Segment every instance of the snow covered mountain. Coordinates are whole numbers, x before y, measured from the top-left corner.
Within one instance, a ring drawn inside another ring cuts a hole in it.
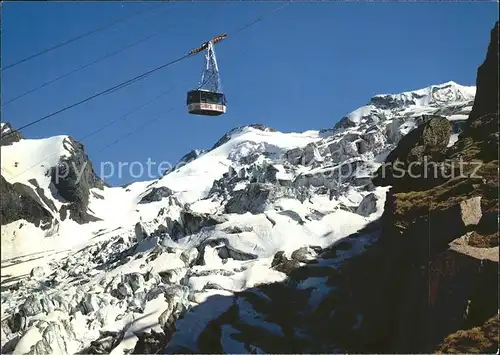
[[[90,189],[102,189],[104,185],[96,175],[82,145],[68,136],[59,136],[43,139],[25,139],[17,132],[12,133],[10,125],[2,123],[2,134],[0,138],[1,149],[2,225],[2,259],[14,257],[19,254],[40,251],[40,244],[45,244],[48,237],[68,234],[71,227],[99,220],[89,208],[89,194],[96,195]],[[60,238],[59,242],[69,238]]]
[[[125,187],[108,187],[97,177],[81,145],[66,135],[43,139],[1,138],[2,212],[2,353],[27,354],[103,353],[122,354],[132,350],[141,353],[162,350],[169,352],[190,352],[207,351],[239,353],[287,351],[287,339],[299,338],[306,353],[309,328],[301,328],[299,320],[282,318],[287,309],[267,311],[269,297],[279,297],[281,287],[292,287],[301,300],[283,300],[283,307],[292,307],[291,302],[300,302],[301,318],[313,314],[333,289],[325,275],[345,260],[363,251],[363,246],[377,241],[378,231],[372,224],[382,215],[387,188],[373,186],[372,175],[403,136],[434,115],[444,116],[452,122],[453,134],[449,146],[455,142],[473,106],[476,89],[450,82],[423,89],[396,94],[378,95],[339,121],[334,128],[300,133],[282,133],[261,125],[238,127],[224,135],[211,149],[193,151],[182,158],[180,166],[156,180],[134,183]],[[222,334],[213,334],[209,323],[224,317],[238,317],[238,322],[222,327]],[[288,282],[288,278],[301,264],[317,263],[316,274],[299,276]],[[342,252],[329,253],[330,245],[346,244]],[[3,123],[2,136],[13,128]],[[268,288],[254,288],[267,283]],[[57,181],[55,174],[65,175]],[[357,239],[346,238],[356,233]]]

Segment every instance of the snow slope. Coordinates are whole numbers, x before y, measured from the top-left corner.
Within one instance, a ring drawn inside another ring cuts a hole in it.
[[[31,186],[34,181],[45,191],[50,191],[50,176],[46,175],[49,168],[57,165],[61,157],[69,156],[73,148],[69,141],[67,136],[57,136],[45,139],[24,139],[11,145],[3,146],[1,150],[1,174],[10,184],[20,183]],[[3,226],[2,227],[2,260],[8,259],[26,254],[53,249],[45,239],[52,231],[45,231],[35,227],[31,224],[19,220]],[[47,211],[54,215],[53,208],[47,204],[47,200],[40,198],[40,202]],[[59,199],[49,199],[59,209],[62,204]],[[11,238],[7,239],[7,236],[15,236],[15,242]]]
[[[344,260],[362,252],[365,245],[376,241],[378,233],[371,231],[349,240],[350,247],[333,258],[324,254],[328,247],[361,230],[382,215],[386,189],[372,186],[370,176],[402,137],[428,118],[424,115],[439,114],[449,118],[457,135],[473,104],[475,89],[451,82],[405,93],[375,96],[368,104],[350,113],[332,129],[299,133],[283,133],[258,125],[237,128],[228,133],[211,150],[201,150],[186,156],[186,163],[156,180],[135,183],[125,187],[90,188],[89,209],[100,221],[82,224],[60,219],[57,230],[48,233],[21,220],[2,227],[2,244],[16,244],[16,251],[7,261],[2,257],[2,349],[16,354],[69,353],[77,351],[123,354],[130,350],[144,351],[145,342],[155,339],[171,339],[167,346],[159,341],[156,351],[202,351],[200,339],[206,339],[207,323],[229,312],[237,313],[241,323],[223,326],[219,341],[224,352],[273,352],[281,337],[286,339],[281,326],[268,319],[262,308],[252,304],[247,293],[252,291],[264,305],[269,295],[259,290],[263,285],[286,282],[289,271],[316,259],[318,270],[334,268]],[[2,150],[2,175],[10,182],[27,182],[34,177],[47,192],[51,189],[46,167],[56,165],[62,156],[71,155],[71,147],[62,136],[41,140],[21,140]],[[299,294],[306,292],[304,313],[313,312],[332,290],[325,277],[316,275],[296,284],[286,284]],[[248,327],[257,327],[274,340],[267,345],[249,338]],[[12,235],[24,229],[30,231],[21,239]],[[30,166],[36,166],[21,178],[20,171]],[[59,209],[63,203],[50,196]],[[42,166],[38,162],[52,155]],[[28,246],[30,238],[37,242]]]
[[[1,173],[7,181],[13,184],[17,182],[28,184],[30,179],[35,179],[42,188],[49,190],[50,178],[47,174],[48,167],[56,166],[61,158],[70,156],[74,148],[66,135],[62,135],[44,139],[24,139],[9,146],[2,147],[1,152]],[[60,208],[60,203],[56,200],[53,201],[58,204]]]

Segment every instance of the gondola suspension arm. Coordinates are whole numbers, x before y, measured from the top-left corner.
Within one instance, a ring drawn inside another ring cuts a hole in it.
[[[212,42],[213,45],[219,42],[227,37],[227,35],[226,34],[222,34],[220,35],[215,37],[209,41],[208,41],[204,43],[199,47],[189,52],[188,55],[193,55],[198,53],[208,48],[209,43]]]

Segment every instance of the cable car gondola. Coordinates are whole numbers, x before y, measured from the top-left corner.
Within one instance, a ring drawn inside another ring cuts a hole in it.
[[[221,86],[217,62],[213,45],[227,36],[224,34],[214,38],[208,42],[204,43],[203,45],[189,53],[191,55],[206,49],[205,58],[205,65],[202,74],[201,81],[197,89],[192,90],[187,93],[187,99],[186,101],[189,114],[212,116],[217,116],[226,113],[226,97],[221,91]]]
[[[192,90],[188,92],[187,97],[188,112],[192,114],[213,116],[217,116],[226,113],[226,103],[224,94],[201,89],[196,90]]]

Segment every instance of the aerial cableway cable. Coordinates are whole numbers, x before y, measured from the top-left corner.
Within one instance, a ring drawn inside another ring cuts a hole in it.
[[[58,81],[64,78],[91,66],[111,57],[123,52],[124,51],[145,42],[154,37],[158,35],[164,30],[173,26],[174,25],[170,24],[154,33],[146,36],[117,50],[109,53],[87,64],[81,66],[63,74],[42,84],[19,95],[1,104],[1,106],[5,106],[21,98],[34,92]],[[176,4],[169,7],[168,11],[173,7],[179,5]]]
[[[174,87],[170,87],[167,91],[165,91],[158,95],[154,98],[130,110],[125,114],[120,116],[114,120],[102,126],[96,130],[86,135],[80,139],[77,139],[81,142],[94,135],[106,128],[138,111],[144,107],[150,104],[161,97],[172,91]],[[126,134],[121,136],[113,141],[101,147],[101,149],[97,152],[101,152],[118,143],[124,139],[129,137],[135,133],[141,130],[161,118],[160,116],[155,116],[155,117],[146,121],[138,127],[130,131]],[[16,175],[15,177],[25,173],[35,167],[59,153],[55,153],[48,157],[47,157],[36,164],[28,168],[22,172]],[[240,32],[245,29],[249,27],[259,21],[259,19],[239,29],[236,33]],[[284,5],[272,10],[271,12],[275,12],[279,10],[285,6],[289,4],[288,2]],[[176,108],[171,108],[165,113],[170,113],[176,110]],[[8,135],[9,134],[5,134],[2,138]],[[263,17],[262,15],[260,19]]]
[[[100,132],[106,128],[120,121],[122,121],[127,117],[134,113],[139,111],[153,102],[169,93],[174,89],[171,86],[169,89],[163,92],[156,96],[152,99],[135,107],[128,111],[124,114],[109,122],[101,126],[95,130],[89,133],[82,137],[77,139],[80,143]],[[54,156],[60,153],[56,152],[50,156],[49,156],[38,162],[32,166],[21,172],[15,175],[14,177],[21,175],[35,167]]]
[[[153,34],[145,37],[116,51],[115,51],[97,59],[92,62],[77,68],[51,80],[44,83],[9,100],[2,104],[3,107],[21,98],[42,88],[60,80],[72,74],[84,69],[101,61],[115,55],[120,53],[127,49],[139,44],[155,36],[157,34]]]
[[[262,20],[267,16],[279,11],[290,4],[290,2],[285,2],[285,3],[264,13],[256,19],[253,21],[245,25],[231,33],[228,33],[228,36],[233,36],[241,32],[251,26]]]
[[[153,5],[146,9],[142,9],[127,16],[118,19],[113,21],[112,22],[77,36],[64,41],[60,43],[36,53],[28,56],[9,65],[2,67],[1,72],[5,71],[18,65],[59,48],[83,38],[104,30],[113,26],[119,23],[124,22],[139,15],[150,11],[158,8],[158,5]]]
[[[107,144],[100,149],[100,150],[96,152],[99,153],[112,146],[118,143],[124,139],[129,137],[139,131],[145,128],[149,125],[153,123],[153,122],[158,120],[163,116],[156,116],[152,119],[150,119],[139,126],[130,131],[126,134]],[[180,108],[171,108],[164,113],[170,113],[175,110]]]
[[[78,140],[78,141],[82,142],[88,138],[98,133],[104,129],[140,110],[156,100],[172,91],[174,87],[170,87],[169,89],[163,92],[147,102],[133,108],[124,114],[102,126]],[[138,127],[121,136],[113,141],[103,146],[98,152],[101,152],[105,150],[146,127],[161,118],[160,116],[155,116],[155,117],[146,121]],[[57,152],[46,158],[14,176],[14,178],[28,171],[49,159],[59,153]],[[235,32],[234,34],[238,33],[256,23],[264,17],[262,15],[260,18],[247,25],[244,26]],[[271,13],[279,10],[290,3],[286,3],[286,4],[272,10]],[[110,93],[123,85],[122,83],[106,93]],[[179,108],[171,108],[165,112],[170,113]],[[12,131],[1,137],[3,138],[9,135]],[[133,81],[142,76],[139,76],[131,80]]]
[[[100,132],[104,129],[124,119],[134,113],[140,110],[149,105],[158,99],[166,95],[172,91],[174,87],[170,87],[170,88],[156,96],[152,99],[133,108],[123,115],[122,115],[115,119],[101,126],[97,129],[90,133],[89,133],[83,137],[80,141],[82,141]]]
[[[100,96],[113,92],[119,89],[123,88],[136,82],[150,75],[155,72],[168,66],[172,65],[185,59],[191,55],[187,54],[183,56],[164,64],[160,66],[119,84],[79,101],[49,114],[31,122],[22,126],[16,130],[12,130],[4,135],[3,137],[7,137],[15,132],[18,132],[26,128],[43,121],[47,119],[70,109],[80,105]]]
[[[190,52],[182,56],[169,62],[159,66],[135,77],[112,87],[90,96],[86,98],[42,117],[24,125],[3,135],[2,138],[7,137],[26,128],[48,119],[56,115],[87,102],[100,96],[108,94],[128,86],[162,69],[177,63],[191,56],[192,52]],[[233,32],[233,36],[237,34],[263,19],[267,14],[274,13],[290,3],[288,2],[265,13],[252,22],[240,28]]]

